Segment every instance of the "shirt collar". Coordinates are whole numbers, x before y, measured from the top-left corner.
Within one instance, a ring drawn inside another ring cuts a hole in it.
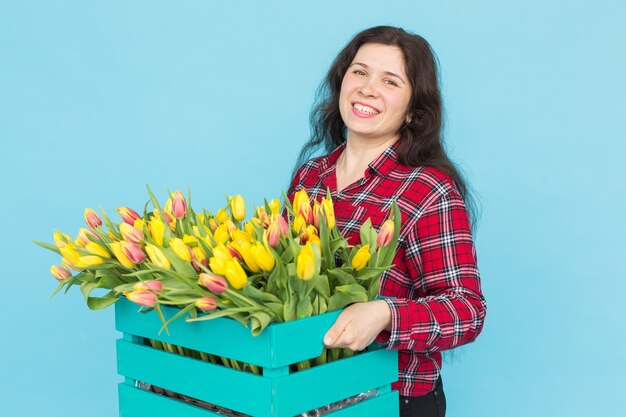
[[[369,164],[369,168],[365,174],[368,178],[371,175],[386,176],[396,168],[399,163],[398,156],[398,142],[396,141],[386,149],[376,158]],[[325,178],[333,173],[335,169],[337,160],[347,145],[345,141],[338,146],[322,160],[320,176],[321,178]]]

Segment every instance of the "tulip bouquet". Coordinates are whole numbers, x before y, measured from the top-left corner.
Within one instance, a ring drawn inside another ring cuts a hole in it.
[[[394,202],[389,216],[377,233],[369,219],[360,227],[361,243],[351,246],[337,229],[330,192],[320,201],[311,201],[305,190],[294,193],[293,206],[284,194],[284,205],[278,200],[272,200],[254,209],[254,214],[247,222],[244,198],[240,195],[227,198],[227,204],[214,214],[205,210],[194,212],[180,191],[172,192],[163,207],[148,187],[150,198],[141,215],[131,208],[118,207],[121,223],[114,223],[102,209],[101,216],[91,209],[84,210],[86,227],[81,229],[75,239],[60,231],[54,232],[54,244],[34,242],[61,255],[61,265],[53,265],[50,270],[59,283],[53,294],[79,286],[89,308],[97,310],[111,305],[123,296],[140,306],[142,312],[154,310],[161,318],[166,331],[169,323],[186,315],[187,322],[231,317],[249,328],[253,335],[258,335],[272,322],[285,322],[340,309],[352,303],[372,300],[378,296],[380,275],[392,266],[400,227],[400,211]],[[305,361],[296,367],[302,369],[350,354],[347,350],[333,349],[311,362]],[[166,321],[160,306],[174,306],[180,310],[170,319]],[[176,348],[154,341],[152,346],[176,352]],[[224,364],[238,368],[244,367],[224,360]],[[93,291],[105,291],[104,295],[95,296]],[[147,211],[151,202],[154,210]]]

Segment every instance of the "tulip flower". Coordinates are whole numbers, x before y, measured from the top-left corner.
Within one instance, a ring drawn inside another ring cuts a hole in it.
[[[388,246],[391,242],[393,238],[394,234],[394,223],[392,219],[387,219],[382,225],[379,230],[377,238],[377,243],[378,247],[384,247]]]
[[[133,242],[127,241],[121,241],[121,247],[123,252],[126,256],[133,264],[138,264],[142,262],[146,258],[146,254],[142,250],[140,245]]]
[[[289,235],[290,229],[288,224],[284,218],[279,214],[275,214],[275,220],[278,224],[280,228],[282,237],[285,237]]]
[[[200,273],[199,276],[198,283],[204,286],[210,291],[215,294],[220,294],[224,292],[229,287],[225,278],[219,275],[214,274]]]
[[[197,270],[195,271],[200,271],[201,269],[200,265],[207,267],[208,265],[208,261],[204,252],[201,247],[191,247],[190,250],[191,260],[192,266]]]
[[[255,246],[251,250],[257,265],[263,270],[268,272],[273,270],[275,265],[275,260],[273,256],[270,251],[263,246],[260,242],[257,242]]]
[[[75,271],[81,271],[81,269],[79,268],[66,258],[64,256],[61,260],[62,265],[69,269],[71,269]]]
[[[247,276],[245,272],[237,260],[234,259],[226,262],[225,274],[226,278],[231,286],[236,289],[242,289],[247,282]]]
[[[234,218],[238,221],[242,221],[245,217],[245,203],[243,197],[239,194],[232,198],[230,202],[230,206],[231,212]]]
[[[295,192],[293,206],[295,214],[298,215],[298,214],[302,215],[307,224],[313,224],[313,211],[311,207],[310,199],[305,189]]]
[[[60,248],[59,247],[60,254],[74,265],[76,265],[78,260],[81,256],[77,251],[75,245],[69,243],[64,246]]]
[[[128,291],[123,293],[127,298],[129,300],[144,307],[155,307],[157,300],[157,295],[153,291],[149,290],[137,290],[133,291]]]
[[[315,256],[312,248],[310,242],[302,248],[297,256],[296,261],[296,273],[298,277],[303,280],[310,280],[314,276],[315,272]]]
[[[215,218],[210,218],[208,222],[209,222],[209,227],[211,231],[212,232],[214,233],[218,227],[219,226],[218,223]]]
[[[315,227],[314,225],[307,225],[303,230],[300,235],[300,244],[302,244],[303,245],[312,240],[319,242],[318,231]]]
[[[156,266],[165,269],[170,269],[171,265],[168,259],[165,255],[161,250],[161,249],[151,244],[146,244],[145,249],[152,263]]]
[[[58,248],[60,249],[66,245],[67,244],[72,242],[72,241],[71,237],[64,233],[59,231],[55,231],[53,237],[55,243]]]
[[[82,268],[87,268],[98,265],[102,264],[104,261],[100,256],[92,255],[86,255],[88,256],[83,256],[79,257],[77,261],[74,263],[77,267]]]
[[[369,250],[369,244],[366,244],[359,249],[355,254],[351,262],[352,267],[357,271],[363,269],[367,264],[371,257]]]
[[[87,208],[84,212],[84,217],[86,222],[88,226],[94,229],[98,228],[102,226],[102,221],[95,211],[91,208]]]
[[[246,241],[242,241],[238,242],[233,242],[229,245],[237,250],[242,256],[245,263],[249,269],[253,272],[259,272],[260,268],[256,262],[255,258],[252,252],[253,247],[251,243]]]
[[[321,204],[322,212],[326,221],[330,230],[331,229],[335,226],[335,217],[333,204],[331,200],[327,198],[323,198]]]
[[[134,290],[147,290],[159,293],[163,289],[163,285],[161,281],[155,280],[147,280],[145,281],[141,281],[135,284],[133,287]]]
[[[131,226],[134,226],[136,220],[141,219],[140,215],[137,212],[130,208],[126,207],[118,207],[117,212],[118,210],[118,213],[122,218],[124,222],[125,223]]]
[[[252,235],[250,234],[246,231],[237,229],[232,232],[230,238],[231,236],[232,241],[236,242],[239,241],[245,241],[252,242],[253,240]]]
[[[77,245],[84,247],[85,245],[89,243],[93,239],[89,239],[89,236],[96,240],[100,241],[101,240],[99,236],[92,231],[88,229],[84,228],[80,228],[79,233],[76,240]]]
[[[143,241],[144,235],[142,231],[127,223],[122,223],[120,226],[120,232],[124,240],[131,241],[129,242],[139,243]]]
[[[266,236],[268,245],[275,248],[279,245],[281,236],[281,232],[280,225],[276,222],[272,222],[269,226],[264,232]]]
[[[216,221],[223,224],[224,223],[228,220],[230,219],[230,215],[223,209],[219,209],[215,217]]]
[[[167,200],[165,205],[163,209],[164,211],[168,213],[172,213],[172,197],[170,196]]]
[[[255,212],[256,216],[264,227],[266,228],[270,224],[271,218],[267,213],[265,209],[265,207],[261,206],[256,208]]]
[[[216,299],[210,296],[206,296],[196,300],[195,305],[197,308],[205,312],[213,310],[217,307],[217,303]]]
[[[149,224],[149,230],[152,238],[159,246],[163,246],[163,242],[165,229],[165,223],[161,219],[157,217],[153,217]]]
[[[183,240],[179,238],[170,238],[169,242],[170,246],[176,255],[180,258],[188,262],[191,262],[191,256],[189,247],[185,244]]]
[[[97,255],[104,258],[111,258],[111,254],[110,253],[106,248],[101,245],[97,243],[89,241],[85,246],[85,248],[90,254],[95,255]]]
[[[319,219],[321,215],[320,210],[321,212],[321,205],[316,200],[313,205],[313,211],[312,209],[313,215],[313,223],[318,229],[320,226],[320,221]]]
[[[214,232],[214,239],[219,243],[226,243],[228,240],[230,236],[228,229],[228,226],[225,224],[220,224]]]
[[[225,274],[228,261],[228,260],[220,258],[215,257],[211,257],[209,260],[209,266],[210,270],[218,274]]]
[[[281,205],[280,200],[276,199],[274,199],[269,202],[271,213],[272,214],[274,215],[280,213]]]
[[[184,243],[189,245],[192,244],[196,244],[198,243],[198,239],[194,236],[186,234],[184,234],[182,239]]]
[[[183,195],[180,191],[176,191],[172,197],[172,213],[175,217],[179,219],[184,217],[187,211],[186,202]]]
[[[143,230],[144,222],[144,220],[140,218],[134,221],[133,226],[134,227],[139,230]]]
[[[68,269],[61,266],[56,265],[52,265],[50,269],[50,273],[58,280],[61,281],[72,276],[71,272]]]
[[[122,244],[119,242],[113,242],[109,244],[109,246],[113,252],[117,259],[124,267],[129,268],[133,268],[135,265],[126,255],[122,248]]]
[[[233,242],[236,246],[238,243],[232,241],[230,245],[229,243],[226,247],[230,254],[232,258],[236,258],[242,260],[243,260],[243,256],[241,254],[236,248],[232,246],[233,244]]]
[[[293,227],[297,233],[300,233],[306,226],[306,222],[302,215],[297,215],[293,222]]]

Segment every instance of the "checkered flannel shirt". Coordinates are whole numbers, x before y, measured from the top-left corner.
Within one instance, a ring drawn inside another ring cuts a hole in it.
[[[382,274],[380,292],[391,309],[391,331],[382,331],[375,340],[388,349],[397,349],[399,357],[399,379],[391,387],[404,396],[420,396],[432,391],[439,376],[442,363],[441,351],[449,349],[474,341],[482,329],[486,311],[486,303],[481,291],[480,278],[469,218],[464,202],[448,176],[436,169],[428,167],[408,167],[399,163],[396,144],[392,145],[371,163],[361,179],[337,193],[335,170],[337,159],[345,147],[345,142],[327,155],[313,158],[299,168],[291,184],[288,195],[292,203],[295,191],[305,189],[311,198],[318,200],[325,196],[327,187],[331,189],[337,225],[350,244],[360,243],[359,228],[369,217],[376,231],[388,216],[392,202],[395,198],[401,211],[401,230],[393,268]]]

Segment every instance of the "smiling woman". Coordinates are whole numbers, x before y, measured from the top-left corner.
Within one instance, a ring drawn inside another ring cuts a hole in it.
[[[486,303],[482,293],[471,229],[472,200],[465,180],[446,154],[441,139],[442,109],[436,61],[429,44],[422,37],[394,27],[380,26],[361,31],[339,52],[318,92],[319,102],[311,114],[312,135],[301,151],[289,189],[290,200],[302,188],[315,199],[323,197],[329,187],[334,201],[336,224],[353,245],[360,241],[359,226],[367,217],[378,230],[389,213],[392,201],[397,201],[401,210],[402,224],[393,268],[381,275],[380,300],[352,304],[342,312],[324,338],[324,345],[362,351],[375,340],[389,349],[397,349],[399,360],[398,380],[391,388],[399,390],[401,416],[445,416],[446,401],[440,374],[442,363],[441,352],[474,341],[481,331],[486,313]],[[325,150],[328,154],[309,159],[319,149]]]

